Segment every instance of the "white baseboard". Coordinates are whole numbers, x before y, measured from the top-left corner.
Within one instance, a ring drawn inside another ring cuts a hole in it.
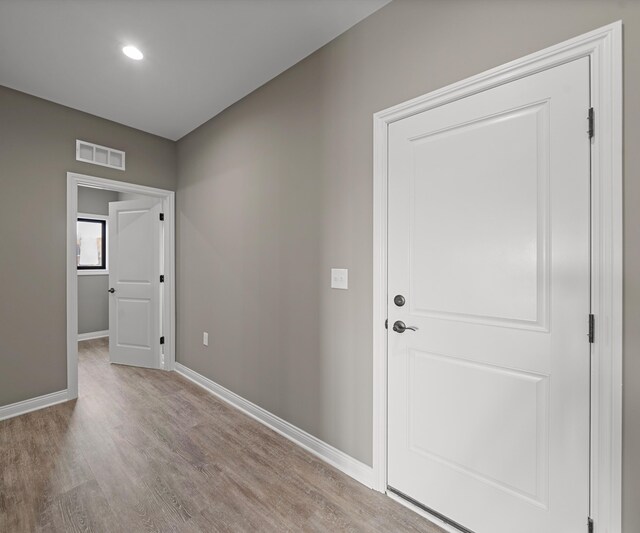
[[[78,334],[78,341],[88,340],[106,337],[110,336],[109,335],[109,330],[106,330],[102,331],[90,332],[86,333]]]
[[[247,400],[183,365],[175,362],[175,371],[196,384],[202,387],[227,403],[255,419],[351,477],[370,488],[374,488],[374,475],[373,468],[363,463],[319,439]]]
[[[3,420],[24,414],[47,407],[67,401],[69,399],[67,389],[52,393],[0,407],[0,420]]]

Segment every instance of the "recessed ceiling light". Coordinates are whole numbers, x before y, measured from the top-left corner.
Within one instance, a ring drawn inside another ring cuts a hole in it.
[[[129,45],[124,47],[123,48],[122,50],[124,54],[130,58],[135,60],[139,60],[143,59],[144,55],[143,54],[139,49],[134,46]]]

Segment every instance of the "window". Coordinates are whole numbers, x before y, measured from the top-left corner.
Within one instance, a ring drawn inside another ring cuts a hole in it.
[[[106,220],[93,219],[87,218],[78,218],[77,223],[77,243],[76,250],[77,266],[78,270],[106,270]]]

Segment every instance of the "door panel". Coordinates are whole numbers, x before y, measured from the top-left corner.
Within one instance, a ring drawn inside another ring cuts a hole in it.
[[[116,363],[153,368],[160,368],[160,282],[159,284],[161,237],[159,215],[161,207],[157,200],[145,199],[109,203],[109,275],[110,287],[116,290],[111,294],[109,306],[110,326],[109,348],[111,362]]]
[[[412,400],[409,405],[408,424],[409,434],[408,443],[411,450],[504,491],[530,499],[542,505],[546,505],[546,485],[548,468],[545,444],[548,421],[548,376],[474,363],[460,359],[411,350],[407,367],[407,389]],[[483,453],[468,453],[470,441]],[[474,401],[464,401],[461,390]],[[514,448],[518,450],[517,457],[510,453]],[[443,431],[433,431],[434,426]]]
[[[150,299],[136,299],[119,297],[115,299],[117,319],[117,345],[121,347],[138,347],[152,349],[152,340],[150,336],[151,324],[153,313]]]
[[[412,310],[432,316],[445,316],[451,319],[481,318],[485,320],[536,325],[543,323],[546,267],[544,260],[547,210],[546,185],[548,178],[548,146],[546,142],[548,106],[548,102],[508,112],[409,140],[414,169],[410,182],[411,194],[411,299]],[[431,261],[431,250],[437,250],[447,260]],[[501,157],[496,159],[494,146],[500,146]],[[422,231],[421,228],[438,228],[437,231]],[[459,153],[461,145],[465,147],[463,158]]]
[[[477,94],[393,123],[389,126],[388,395],[388,485],[476,533],[583,533],[588,514],[590,349],[587,339],[590,289],[589,250],[589,141],[586,129],[589,104],[589,61],[585,58]],[[398,319],[419,329],[397,333],[390,328]],[[402,308],[392,302],[397,293],[407,298]]]
[[[152,283],[151,277],[158,259],[154,253],[157,249],[156,243],[152,239],[159,223],[158,219],[152,220],[151,216],[145,216],[149,209],[145,207],[125,208],[116,206],[117,210],[117,229],[118,233],[116,241],[117,253],[119,258],[118,269],[119,281],[127,283]]]

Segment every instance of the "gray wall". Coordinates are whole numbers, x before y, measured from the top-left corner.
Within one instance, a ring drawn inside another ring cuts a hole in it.
[[[625,24],[625,216],[624,532],[640,532],[640,369],[640,281],[640,212],[637,208],[640,192],[640,98],[640,2],[619,0],[396,0],[178,142],[178,361],[365,462],[371,463],[372,393],[372,113],[622,18]],[[350,290],[333,292],[329,287],[329,269],[333,266],[350,268]],[[201,346],[203,330],[210,332],[209,348]]]
[[[112,191],[82,186],[78,188],[78,213],[109,216],[109,202],[119,201],[122,194],[115,191]]]
[[[104,331],[109,329],[109,321],[108,274],[102,275],[78,275],[78,334]]]
[[[109,324],[108,306],[109,302],[108,285],[108,274],[78,275],[78,334],[108,330]],[[120,199],[121,194],[117,192],[86,187],[78,187],[78,212],[83,214],[104,215],[109,215],[109,203]]]
[[[119,193],[118,198],[119,201],[123,201],[138,200],[146,198],[149,198],[146,196],[133,193]]]
[[[174,190],[176,182],[176,150],[173,142],[0,86],[0,270],[3,276],[2,295],[0,308],[0,406],[66,389],[66,173],[68,171]],[[77,138],[127,151],[127,168],[125,172],[75,161],[75,142]]]

